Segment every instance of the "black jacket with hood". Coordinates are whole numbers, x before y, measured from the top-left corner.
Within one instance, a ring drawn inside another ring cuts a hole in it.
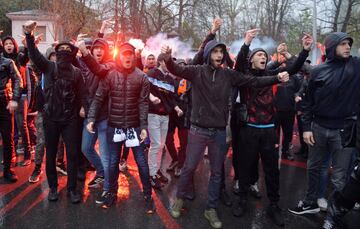
[[[10,59],[4,57],[0,55],[0,98],[1,108],[2,106],[6,107],[9,101],[13,100],[18,102],[21,96],[21,90],[22,82],[21,77],[14,62]],[[9,84],[10,78],[12,82],[11,85],[11,89]],[[1,43],[0,45],[0,50],[1,48]]]
[[[103,64],[104,65],[108,64],[107,62],[109,53],[108,50],[108,45],[107,41],[101,38],[96,38],[92,44],[91,53],[95,46],[102,46],[104,49],[104,56],[102,62],[98,63],[92,55],[88,55],[80,58],[78,62],[79,67],[82,72],[83,77],[85,82],[85,86],[87,91],[86,98],[87,96],[87,101],[84,107],[86,116],[87,116],[92,102],[94,100],[97,89],[101,80],[105,78],[106,74],[98,75],[94,74],[88,66],[93,66],[99,64]],[[108,118],[108,98],[105,98],[104,102],[96,118],[96,121],[100,121],[104,120]]]
[[[9,36],[5,36],[2,40],[3,45],[6,40],[10,40],[14,43],[14,48],[12,53],[7,53],[4,49],[3,56],[6,58],[8,58],[14,61],[20,74],[22,81],[23,86],[22,89],[21,93],[23,94],[27,94],[27,88],[26,66],[29,61],[28,50],[28,49],[24,47],[20,47],[23,49],[20,49],[16,41],[13,37]]]
[[[34,41],[34,36],[30,34],[26,34],[26,39],[30,57],[35,66],[44,74],[44,95],[45,99],[44,110],[44,118],[54,121],[68,121],[79,117],[80,103],[83,107],[86,102],[86,92],[83,79],[80,70],[72,65],[72,62],[75,57],[77,52],[77,48],[69,43],[65,44],[72,46],[72,53],[65,51],[56,51],[57,61],[55,62],[46,59],[39,51],[36,47]],[[56,46],[58,47],[65,43],[61,43]]]
[[[326,54],[326,62],[316,67],[311,71],[307,89],[303,103],[304,107],[303,124],[304,122],[304,131],[311,131],[311,123],[315,122],[321,126],[330,129],[342,129],[344,125],[344,118],[351,116],[354,112],[358,112],[360,99],[360,57],[350,57],[346,59],[340,58],[336,56],[336,48],[339,43],[347,39],[351,41],[351,45],[353,40],[345,33],[339,32],[335,32],[328,35],[325,40]]]
[[[15,63],[19,70],[20,66],[25,67],[29,60],[28,52],[27,48],[24,47],[23,51],[20,52],[19,47],[16,41],[13,37],[9,36],[7,36],[2,39],[2,41],[3,45],[5,41],[9,39],[13,42],[14,46],[14,49],[12,53],[7,53],[4,49],[3,56],[6,58],[12,59]]]
[[[275,109],[273,88],[269,86],[261,88],[251,88],[246,86],[240,88],[240,94],[242,103],[245,103],[248,111],[248,115],[249,123],[254,124],[273,124],[274,122]],[[254,49],[249,55],[249,46],[244,44],[241,49],[237,57],[236,65],[235,66],[235,70],[248,74],[255,77],[261,78],[266,75],[275,75],[281,72],[287,71],[291,75],[295,74],[301,67],[305,61],[307,57],[309,52],[305,50],[302,50],[299,55],[295,62],[290,66],[283,67],[279,67],[274,69],[256,70],[251,68],[249,59],[250,60],[255,53],[261,51],[267,54],[265,50],[260,48]]]
[[[229,100],[232,90],[232,86],[242,86],[247,85],[255,87],[262,87],[278,83],[279,83],[278,76],[260,77],[254,77],[243,74],[227,68],[215,68],[210,63],[211,52],[214,48],[219,46],[223,48],[224,56],[227,51],[225,45],[214,40],[211,40],[206,46],[204,50],[204,59],[207,64],[194,66],[195,65],[183,66],[177,65],[171,58],[167,58],[166,63],[168,70],[173,74],[191,81],[192,85],[192,103],[191,124],[205,128],[225,128],[228,122],[229,110]]]

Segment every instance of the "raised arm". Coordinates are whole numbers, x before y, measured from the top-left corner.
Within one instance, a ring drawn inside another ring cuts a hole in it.
[[[200,70],[200,66],[196,66],[192,65],[184,66],[179,65],[174,62],[171,56],[171,50],[168,46],[164,46],[163,48],[162,46],[162,53],[165,54],[165,62],[166,66],[170,73],[179,77],[182,78],[186,79],[190,81],[194,81],[195,78],[198,74]]]
[[[244,41],[244,43],[241,48],[238,54],[236,59],[236,63],[234,69],[239,72],[246,73],[249,67],[248,55],[249,53],[249,48],[253,39],[255,38],[260,29],[253,29],[246,31]]]
[[[287,82],[289,79],[289,74],[286,72],[279,73],[278,75],[272,76],[263,76],[259,77],[255,76],[251,76],[243,73],[232,70],[228,70],[228,71],[231,76],[232,84],[233,86],[242,87],[244,86],[249,87],[262,87],[269,86],[282,82]]]
[[[82,54],[82,56],[81,58],[86,65],[92,73],[100,77],[100,78],[104,78],[108,73],[109,71],[115,67],[115,63],[111,62],[109,62],[102,64],[98,63],[95,59],[86,48],[85,44],[83,40],[82,40],[77,43],[77,47],[78,47]]]
[[[276,74],[280,72],[287,71],[290,75],[294,75],[295,74],[300,70],[309,54],[313,41],[311,35],[307,34],[306,33],[302,39],[303,47],[303,49],[299,54],[296,60],[291,64],[284,67],[280,67],[276,69],[270,70],[268,68],[268,73],[272,75],[272,74]],[[285,55],[287,55],[286,52]]]
[[[210,31],[202,42],[198,50],[198,51],[194,57],[192,63],[192,65],[201,65],[204,63],[203,56],[205,47],[208,42],[215,39],[217,31],[219,30],[223,22],[222,21],[220,18],[217,18],[213,20],[212,27]]]
[[[236,58],[235,68],[234,69],[239,72],[245,73],[249,67],[248,57],[249,51],[249,45],[247,45],[244,43],[241,48]]]
[[[33,35],[33,32],[36,26],[36,22],[32,21],[29,21],[25,23],[24,28],[26,38],[26,42],[30,59],[31,59],[34,64],[40,71],[44,73],[49,71],[52,63],[43,56],[37,48],[35,44],[35,39]]]

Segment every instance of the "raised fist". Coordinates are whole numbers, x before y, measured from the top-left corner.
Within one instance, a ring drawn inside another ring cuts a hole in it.
[[[287,82],[289,80],[289,76],[288,72],[282,72],[278,73],[278,80],[281,82]]]
[[[163,47],[162,45],[161,52],[161,53],[171,55],[172,51],[172,50],[169,46],[165,45]]]
[[[257,29],[252,29],[245,32],[245,36],[244,43],[249,46],[254,38],[255,38],[257,34],[260,30],[261,29],[255,28]]]
[[[313,39],[311,35],[306,33],[304,33],[304,35],[302,39],[303,48],[308,51],[312,50],[311,49],[312,43],[313,43]]]
[[[25,24],[23,26],[24,31],[27,33],[31,33],[35,30],[37,23],[34,21],[30,21],[32,20],[25,22]]]
[[[219,18],[215,18],[212,23],[211,33],[214,34],[218,31],[223,23],[223,20]]]

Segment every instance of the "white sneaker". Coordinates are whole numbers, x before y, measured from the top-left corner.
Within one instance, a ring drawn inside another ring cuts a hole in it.
[[[233,188],[233,192],[236,194],[239,194],[240,190],[239,189],[239,180],[235,180]]]
[[[321,211],[327,211],[328,203],[326,199],[324,198],[319,198],[318,200],[317,198],[317,203]]]
[[[357,211],[360,211],[360,203],[356,203],[353,209]]]

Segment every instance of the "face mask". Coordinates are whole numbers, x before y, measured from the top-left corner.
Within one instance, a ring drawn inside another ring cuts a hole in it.
[[[74,56],[72,52],[67,51],[63,50],[65,51],[57,51],[56,54],[57,62],[61,63],[68,62],[66,63],[71,63],[73,60],[75,56]]]

